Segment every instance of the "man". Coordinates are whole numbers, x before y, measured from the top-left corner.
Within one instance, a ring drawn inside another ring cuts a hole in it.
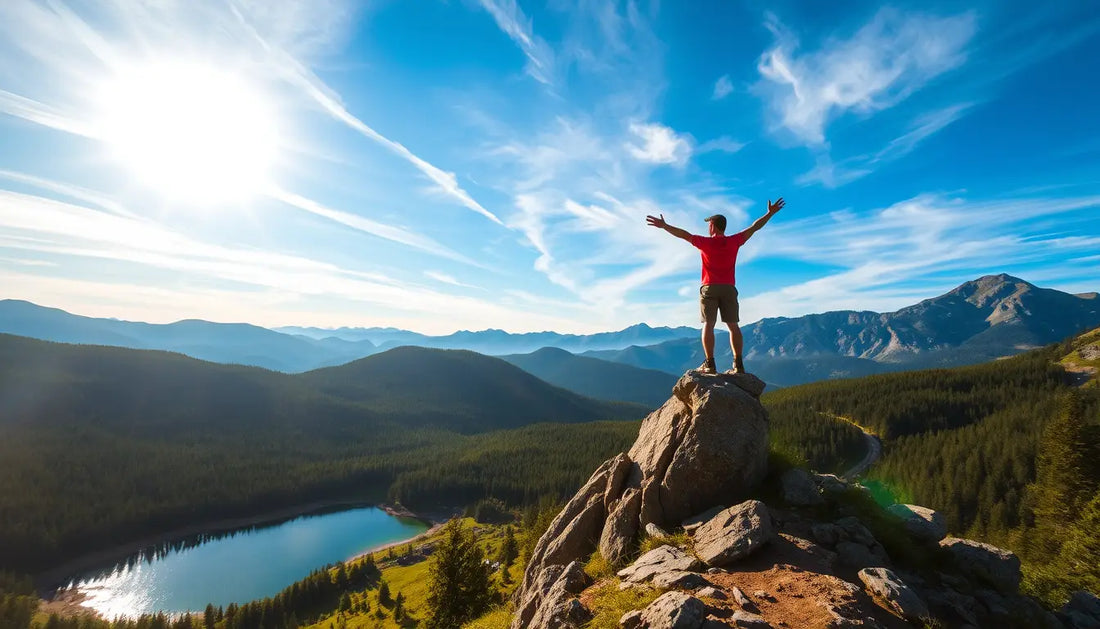
[[[702,338],[705,360],[699,371],[710,374],[717,373],[714,358],[714,330],[718,313],[729,328],[731,349],[733,356],[733,368],[729,373],[744,373],[743,355],[743,338],[738,325],[739,315],[738,295],[735,285],[735,266],[738,250],[753,234],[764,226],[786,203],[780,198],[773,204],[769,199],[767,214],[757,220],[748,228],[732,236],[725,236],[726,217],[718,213],[705,219],[709,224],[709,236],[705,237],[691,234],[685,230],[669,225],[662,217],[646,216],[647,224],[662,229],[675,236],[687,241],[700,250],[702,262],[702,285],[700,289],[700,312],[703,323]]]

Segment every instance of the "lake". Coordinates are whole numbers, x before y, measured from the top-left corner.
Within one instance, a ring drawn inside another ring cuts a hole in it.
[[[202,611],[208,603],[223,607],[234,602],[238,604],[271,596],[326,564],[338,562],[383,545],[411,538],[425,531],[428,527],[418,520],[392,516],[375,506],[298,517],[272,526],[250,528],[173,547],[146,550],[121,562],[82,574],[72,579],[70,587],[86,597],[83,604],[110,618],[162,611],[167,612]]]

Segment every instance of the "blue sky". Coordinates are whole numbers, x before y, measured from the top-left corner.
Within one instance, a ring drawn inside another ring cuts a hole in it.
[[[89,315],[153,321],[199,318],[271,325],[388,325],[432,333],[489,328],[591,332],[634,324],[693,325],[697,317],[698,255],[690,246],[644,224],[645,214],[661,212],[674,225],[705,234],[704,217],[721,211],[738,231],[764,212],[767,199],[784,196],[788,206],[742,250],[738,269],[743,321],[840,309],[894,310],[984,274],[1008,272],[1045,287],[1077,292],[1100,290],[1100,16],[1089,3],[977,2],[872,3],[638,2],[470,0],[348,1],[191,0],[82,2],[0,2],[0,297],[25,299]]]

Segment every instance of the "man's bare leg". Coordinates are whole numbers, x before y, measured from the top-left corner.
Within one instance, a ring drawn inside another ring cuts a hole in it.
[[[704,322],[701,338],[705,356],[708,364],[713,364],[714,356],[715,335],[714,330],[716,322]]]
[[[740,330],[738,323],[734,322],[726,322],[729,329],[731,350],[733,355],[734,369],[741,374],[745,372],[742,358],[743,350],[743,336]]]

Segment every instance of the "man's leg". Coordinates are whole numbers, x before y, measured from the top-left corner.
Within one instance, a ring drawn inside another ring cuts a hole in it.
[[[706,321],[703,325],[701,338],[705,356],[708,363],[712,362],[714,358],[715,335],[714,330],[716,321]]]
[[[743,337],[737,322],[727,322],[730,335],[730,342],[734,363],[734,369],[742,374],[745,371],[742,358],[743,346]],[[713,337],[712,339],[712,347],[713,345]]]

